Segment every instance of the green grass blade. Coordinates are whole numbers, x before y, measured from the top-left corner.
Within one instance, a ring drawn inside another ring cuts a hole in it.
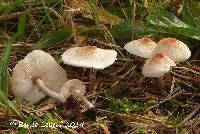
[[[33,116],[34,115],[30,114],[29,115],[26,119],[25,123],[31,125],[32,125]],[[30,128],[22,128],[24,127],[20,128],[18,133],[21,134],[26,134],[28,129]]]
[[[92,15],[93,19],[94,19],[97,26],[104,34],[107,41],[113,45],[114,49],[118,52],[121,57],[125,57],[121,51],[122,50],[119,50],[115,41],[111,33],[108,29],[104,24],[102,24],[100,20],[97,12],[96,11],[96,7],[93,0],[88,0],[88,2]]]
[[[0,90],[0,102],[2,103],[11,109],[12,112],[16,114],[16,115],[22,119],[23,118],[22,115],[17,109],[11,101],[9,101],[5,94]]]
[[[3,53],[1,58],[0,69],[0,87],[1,91],[2,91],[6,94],[7,94],[8,86],[8,65],[9,61],[10,53],[12,46],[12,45],[15,41],[16,40],[15,36],[13,37],[12,37],[8,43],[7,42],[5,49],[4,47]]]
[[[42,0],[42,3],[47,16],[49,21],[51,25],[53,30],[56,30],[56,27],[52,19],[51,18],[51,17],[47,9],[46,3],[45,0]]]
[[[24,13],[20,15],[18,25],[17,39],[17,41],[21,41],[21,43],[24,39],[25,33],[26,23],[27,15],[28,14]]]
[[[54,31],[48,34],[41,38],[34,48],[35,49],[44,49],[42,48],[47,47],[59,42],[67,38],[68,36],[69,38],[72,34],[72,30],[66,29],[59,29],[61,30]]]
[[[184,4],[182,13],[183,19],[183,21],[187,24],[191,26],[195,26],[195,23],[192,15],[191,14],[190,9],[188,3],[188,2],[187,0]]]
[[[151,11],[147,17],[147,22],[149,22],[151,24],[159,26],[164,26],[164,27],[168,26],[179,27],[184,27],[186,28],[191,26],[189,26],[185,23],[182,21],[177,17],[173,14],[163,9],[159,9]]]
[[[151,35],[162,36],[180,36],[175,33],[170,32],[169,30],[164,27],[159,26],[159,27],[152,25],[147,25],[147,23],[137,20],[133,20],[135,21],[127,21],[113,26],[110,30],[114,38],[122,40],[134,38],[137,38],[139,36]]]
[[[155,12],[153,11],[148,15],[147,20],[150,24],[150,25],[154,25],[158,29],[160,29],[160,27],[164,28],[167,32],[176,34],[178,36],[182,35],[182,36],[191,38],[199,41],[200,39],[200,29],[198,27],[194,27],[190,25],[189,25],[182,21],[174,15],[171,13],[163,9],[158,10],[160,11]]]

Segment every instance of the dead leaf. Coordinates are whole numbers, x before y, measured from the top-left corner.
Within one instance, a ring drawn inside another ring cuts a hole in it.
[[[120,18],[117,16],[113,15],[107,11],[99,7],[96,7],[96,11],[101,22],[103,23],[112,25],[120,23],[124,21],[124,20]],[[75,0],[74,5],[75,3],[75,8],[80,8],[83,13],[84,11],[83,16],[83,17],[87,18],[92,19],[92,15],[90,10],[89,10],[90,8],[88,2],[84,0]]]

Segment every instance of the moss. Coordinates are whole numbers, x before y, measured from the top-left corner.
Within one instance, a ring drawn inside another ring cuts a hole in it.
[[[150,134],[150,132],[146,129],[148,128],[139,128],[136,130],[136,134]]]
[[[135,112],[139,112],[143,111],[156,103],[155,102],[154,100],[150,100],[143,103],[144,102],[133,102],[130,100],[124,97],[125,98],[120,99],[116,99],[113,97],[109,96],[108,98],[109,102],[109,105],[112,111],[115,112],[121,112],[126,113]]]

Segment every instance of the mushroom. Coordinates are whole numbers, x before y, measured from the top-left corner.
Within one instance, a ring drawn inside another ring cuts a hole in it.
[[[134,54],[134,55],[146,58],[150,58],[150,57],[152,54],[152,52],[157,45],[156,43],[149,38],[145,37],[142,38],[137,40],[135,40],[130,42],[125,45],[124,48],[125,49],[132,54]]]
[[[116,59],[117,56],[117,52],[114,50],[101,49],[96,47],[97,46],[92,46],[88,45],[88,46],[79,47],[71,48],[65,51],[62,55],[62,61],[66,64],[78,67],[90,68],[90,81],[93,89],[94,87],[95,79],[96,79],[95,75],[96,73],[96,69],[103,69],[113,64]]]
[[[146,61],[144,65],[142,71],[142,75],[143,73],[144,77],[157,77],[158,79],[158,87],[160,88],[164,88],[164,83],[163,78],[164,74],[168,72],[170,70],[171,66],[176,66],[175,62],[171,59],[165,55],[160,53],[159,53],[155,55]]]
[[[67,75],[65,71],[54,59],[50,54],[46,53],[41,50],[35,50],[31,52],[25,57],[25,58],[18,62],[13,69],[13,73],[11,79],[12,92],[13,92],[16,97],[19,97],[31,103],[35,103],[42,99],[42,98],[46,96],[43,92],[40,91],[40,87],[47,87],[58,93],[59,93],[63,85],[67,80]],[[42,83],[36,82],[39,80],[44,82]],[[45,84],[46,85],[42,85],[40,84]]]
[[[159,53],[161,53],[167,56],[171,59],[175,61],[176,62],[182,62],[186,60],[191,56],[191,52],[187,45],[180,41],[174,38],[165,38],[159,41],[157,46],[155,48],[152,55]]]
[[[58,93],[52,90],[45,86],[45,85],[44,81],[43,81],[39,79],[36,82],[38,83],[39,87],[42,91],[43,92],[50,97],[51,97],[57,100],[62,103],[66,102],[66,99],[71,95],[73,95],[77,97],[83,102],[85,103],[88,109],[94,108],[93,104],[87,100],[87,99],[84,95],[86,91],[85,90],[85,86],[82,81],[81,81],[77,79],[73,79],[68,81],[64,83],[61,89],[60,93]]]
[[[85,96],[84,95],[86,91],[85,90],[86,87],[85,86],[82,81],[81,81],[77,79],[74,79],[70,80],[65,83],[64,84],[61,90],[60,94],[64,95],[66,97],[70,96],[68,95],[73,95],[78,97],[79,99],[85,103],[88,108],[89,109],[94,108],[93,104],[87,100]]]

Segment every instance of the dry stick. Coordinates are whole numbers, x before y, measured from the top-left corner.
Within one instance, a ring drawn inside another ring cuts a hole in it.
[[[192,78],[178,74],[179,73],[173,72],[171,71],[172,74],[181,78],[189,80],[192,80]]]
[[[129,119],[138,120],[142,121],[143,120],[150,121],[161,124],[166,125],[165,122],[155,119],[149,117],[136,114],[132,114],[128,115],[127,114],[119,113],[114,112],[102,109],[97,109],[98,111],[103,112],[112,113],[116,114],[121,117],[125,117]]]
[[[175,79],[176,81],[175,77],[172,77],[172,84],[170,90],[170,96],[173,92],[175,84]]]
[[[194,88],[191,84],[181,81],[183,80],[176,79],[177,81],[191,88],[195,90],[199,90],[196,88]]]
[[[112,88],[117,85],[120,81],[122,79],[128,75],[133,69],[135,69],[136,66],[132,67],[130,68],[132,69],[130,69],[125,73],[123,75],[119,76],[119,80],[115,81],[111,86],[111,88]]]
[[[200,104],[199,104],[196,109],[187,116],[179,125],[183,124],[191,118],[193,117],[191,116],[194,116],[200,108]]]
[[[152,106],[147,109],[148,111],[154,108],[167,101],[172,99],[181,94],[185,91],[183,90],[180,91],[176,93],[175,93],[172,97],[170,93],[163,101],[161,101],[157,104]]]
[[[22,43],[19,43],[11,45],[14,47],[29,46],[31,46],[29,47],[36,45],[34,44],[28,44]],[[0,45],[0,48],[5,48],[7,46],[5,45]]]
[[[200,72],[194,70],[189,68],[183,67],[172,67],[175,69],[181,69],[192,72],[192,73],[200,75]]]
[[[56,11],[52,8],[47,8],[49,11],[53,13],[56,17],[60,19],[61,24],[64,25],[65,23],[65,22],[61,15],[56,12],[58,11]]]
[[[73,29],[73,36],[72,34],[73,39],[75,42],[76,43],[77,42],[76,35],[76,31],[74,19],[74,14],[75,16],[74,12],[65,12],[64,17],[63,15],[64,20],[65,24],[64,22],[64,27],[66,28]],[[64,5],[65,8],[66,6],[72,8],[76,5],[74,5],[75,0],[64,0],[65,7]]]
[[[117,47],[123,49],[119,46],[116,46],[109,43],[104,42],[97,39],[92,38],[88,38],[90,39],[96,42],[96,43],[101,44],[107,46],[113,47]]]
[[[200,125],[200,115],[196,115],[198,116],[194,118],[184,124],[184,126],[191,126],[191,123],[193,127],[198,125],[199,123]]]
[[[54,103],[49,103],[51,104],[47,104],[46,106],[41,107],[36,110],[37,112],[42,113],[45,111],[52,109],[56,106]]]
[[[170,71],[170,72],[176,76],[180,77],[181,78],[189,80],[194,80],[192,78],[178,74],[174,72]],[[177,81],[195,90],[199,90],[198,89],[194,87],[190,84],[182,81],[183,80],[176,79]]]
[[[3,22],[8,21],[12,19],[18,19],[19,15],[25,13],[27,13],[28,11],[28,13],[37,11],[38,10],[44,9],[44,7],[36,7],[38,8],[29,9],[26,11],[19,12],[13,13],[6,15],[1,15],[0,18],[0,22]],[[54,9],[50,8],[47,7],[46,9],[50,10],[48,11],[54,14],[55,16],[59,18],[61,23],[64,25],[64,21],[62,17],[60,17],[62,16],[58,14]]]
[[[17,19],[18,17],[18,15],[22,14],[20,13],[25,13],[25,11],[23,12],[12,13],[8,15],[1,15],[0,18],[0,22],[4,22],[12,19]]]

